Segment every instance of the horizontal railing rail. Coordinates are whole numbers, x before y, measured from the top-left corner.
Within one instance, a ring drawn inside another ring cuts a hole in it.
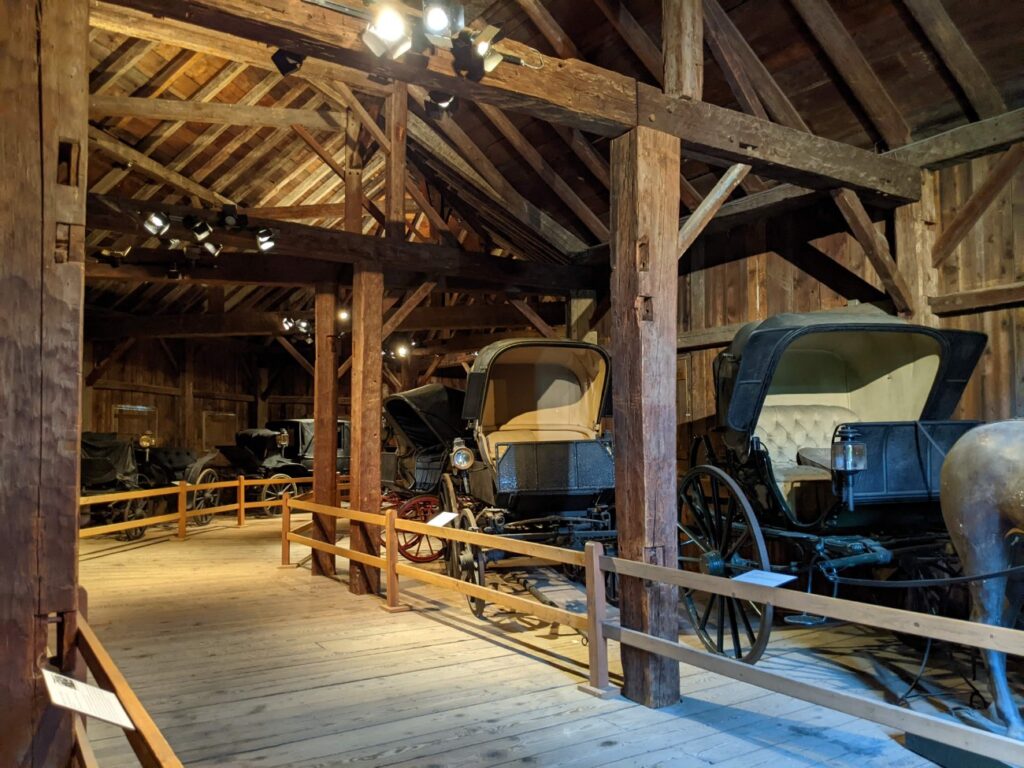
[[[1012,763],[1024,762],[1024,745],[1020,741],[978,729],[953,720],[908,709],[864,696],[797,680],[791,676],[695,648],[672,639],[656,637],[607,619],[604,596],[605,572],[710,593],[725,597],[762,603],[872,627],[1024,656],[1024,631],[784,589],[763,586],[604,555],[600,543],[589,542],[585,550],[588,597],[589,683],[581,688],[599,696],[615,691],[608,683],[607,642],[610,638],[621,644],[696,666],[731,678],[971,752]]]
[[[248,509],[272,509],[283,505],[283,498],[257,499],[246,499],[248,488],[267,488],[273,486],[289,486],[312,485],[313,477],[250,478],[240,475],[236,479],[197,484],[179,481],[174,486],[81,496],[78,505],[83,508],[101,504],[113,504],[176,495],[176,508],[174,512],[118,522],[86,527],[79,530],[79,538],[89,538],[118,533],[129,530],[176,523],[178,539],[186,539],[188,521],[196,517],[228,513],[235,513],[238,527],[244,526]],[[189,509],[191,494],[224,489],[234,489],[237,493],[234,501],[213,506]],[[342,497],[346,496],[349,488],[349,476],[338,475],[338,487]]]

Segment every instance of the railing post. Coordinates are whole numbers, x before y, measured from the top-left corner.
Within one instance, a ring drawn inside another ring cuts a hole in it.
[[[288,538],[291,523],[290,514],[289,494],[286,490],[282,496],[281,535],[281,567],[290,567],[290,542]]]
[[[598,542],[587,542],[585,549],[585,577],[587,601],[589,672],[589,683],[578,685],[580,691],[602,698],[607,698],[618,694],[618,689],[609,684],[607,640],[604,635],[603,624],[606,618],[606,601],[604,576],[600,564],[600,559],[603,555],[603,545]]]
[[[389,508],[385,514],[385,529],[386,591],[386,604],[381,607],[388,612],[397,612],[410,610],[410,606],[399,604],[399,583],[397,569],[398,556],[397,533],[395,526],[396,518],[396,512],[395,508]]]
[[[177,505],[178,523],[177,538],[184,541],[186,537],[187,519],[187,481],[183,480],[178,481]]]
[[[237,495],[238,493],[237,524],[239,528],[245,525],[245,476],[241,474],[237,478],[238,482]]]

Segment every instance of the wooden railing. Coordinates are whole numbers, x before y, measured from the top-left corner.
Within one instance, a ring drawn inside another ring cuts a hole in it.
[[[631,647],[686,663],[709,671],[964,750],[1014,764],[1024,762],[1024,745],[1020,741],[980,730],[954,721],[904,708],[881,701],[800,681],[773,671],[685,645],[674,639],[655,637],[608,620],[605,613],[604,574],[611,573],[752,602],[756,602],[892,631],[1024,656],[1024,631],[789,590],[739,582],[731,579],[605,556],[601,544],[591,542],[586,545],[585,560],[587,587],[590,681],[580,689],[600,696],[615,691],[608,684],[607,639],[612,639]]]
[[[99,686],[115,694],[136,730],[125,730],[125,734],[141,765],[145,768],[182,768],[182,764],[134,692],[85,619],[79,615],[77,627],[76,647]],[[80,763],[85,766],[96,765],[81,719],[76,715],[75,724],[76,750]]]
[[[881,701],[796,680],[776,672],[679,643],[678,638],[664,639],[625,627],[608,618],[605,594],[605,574],[610,573],[780,607],[871,627],[1024,656],[1024,631],[777,588],[606,556],[600,543],[589,542],[584,553],[537,543],[400,519],[393,508],[380,515],[286,498],[282,518],[282,565],[290,565],[290,544],[296,543],[351,559],[384,571],[386,607],[392,610],[401,610],[399,577],[406,577],[584,631],[588,635],[589,681],[580,689],[600,697],[618,693],[609,683],[608,639],[738,680],[975,753],[1015,763],[1024,763],[1024,746],[1018,741],[946,719],[903,708]],[[403,531],[583,568],[585,573],[587,611],[584,615],[444,575],[399,560],[397,534]],[[385,555],[372,555],[311,538],[290,529],[290,511],[295,509],[357,521],[385,529]]]
[[[287,499],[282,513],[282,565],[290,565],[290,543],[297,543],[315,550],[334,554],[384,571],[386,609],[403,610],[399,598],[399,577],[403,576],[535,616],[546,621],[583,630],[587,625],[584,615],[427,570],[399,561],[397,538],[399,531],[474,545],[486,549],[496,549],[550,562],[583,567],[584,553],[558,547],[464,530],[432,525],[398,518],[395,509],[387,509],[384,515],[322,505],[306,501]],[[307,511],[336,518],[352,520],[384,529],[385,542],[384,556],[373,555],[317,540],[290,529],[290,517],[293,510]]]
[[[86,507],[95,505],[128,502],[171,496],[176,496],[175,512],[108,524],[81,528],[79,538],[88,538],[158,525],[177,523],[177,538],[186,539],[188,521],[192,518],[214,514],[235,513],[238,527],[245,525],[247,510],[258,508],[271,508],[283,506],[282,498],[263,500],[246,500],[246,489],[279,485],[312,485],[312,477],[290,478],[247,478],[241,475],[237,479],[199,484],[190,484],[185,481],[178,481],[176,485],[162,488],[98,494],[80,497],[79,506]],[[220,489],[234,489],[237,497],[232,502],[204,508],[188,509],[190,494]],[[341,498],[346,499],[349,487],[349,476],[338,475],[338,486]]]

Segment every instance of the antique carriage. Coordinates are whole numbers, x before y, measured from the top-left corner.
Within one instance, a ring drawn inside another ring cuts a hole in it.
[[[85,497],[120,492],[142,490],[153,486],[141,471],[136,459],[135,442],[122,439],[113,433],[83,432],[81,439],[80,466],[81,496]],[[96,525],[139,520],[151,514],[151,499],[142,498],[88,506],[89,524]],[[136,540],[144,535],[145,527],[127,529],[119,533],[119,538],[126,540]]]
[[[313,419],[291,419],[269,422],[265,428],[246,429],[235,433],[235,445],[220,445],[191,464],[185,474],[185,479],[191,484],[203,485],[236,478],[241,475],[251,478],[280,480],[277,484],[256,486],[248,491],[253,497],[247,500],[267,505],[263,508],[264,514],[280,514],[280,505],[276,504],[286,492],[293,497],[299,492],[297,484],[285,482],[290,479],[311,477],[313,462]],[[229,489],[216,488],[196,491],[190,495],[190,509],[214,508],[230,502],[228,495],[235,492]],[[347,471],[350,453],[350,429],[348,421],[338,420],[338,447],[336,465],[339,471]],[[202,523],[210,521],[208,516],[200,515],[193,518]]]
[[[399,517],[425,523],[433,518],[440,509],[439,488],[455,441],[472,439],[462,415],[464,394],[461,390],[434,383],[386,397],[383,406],[387,448],[382,455],[382,482],[386,491],[384,500],[395,506]],[[437,538],[401,532],[398,538],[399,551],[410,561],[424,563],[438,560],[444,554],[444,541]]]
[[[837,590],[841,572],[856,569],[873,578],[920,573],[922,567],[947,561],[948,541],[939,506],[939,473],[947,450],[978,422],[952,420],[952,414],[986,344],[984,334],[911,325],[869,307],[853,307],[841,312],[779,315],[744,327],[714,362],[717,426],[693,444],[690,469],[680,483],[680,566],[730,578],[754,570],[794,574],[808,590],[823,584]],[[709,650],[754,662],[765,649],[773,620],[771,607],[689,590],[681,597],[694,629]],[[790,623],[813,623],[817,617],[787,616]]]
[[[458,514],[453,526],[572,548],[582,548],[588,540],[615,541],[614,510],[614,464],[612,443],[603,433],[602,422],[610,396],[610,362],[606,351],[597,345],[567,340],[523,339],[496,342],[479,351],[469,376],[462,414],[471,427],[468,435],[454,438],[440,484],[442,509]],[[449,548],[445,566],[450,576],[483,584],[486,565],[505,558],[505,552],[453,543]],[[482,610],[482,601],[470,599],[475,610]]]

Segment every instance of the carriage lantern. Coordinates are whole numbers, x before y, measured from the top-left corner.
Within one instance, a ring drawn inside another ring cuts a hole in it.
[[[465,471],[471,468],[474,463],[474,455],[472,450],[466,447],[465,442],[462,438],[456,438],[453,443],[453,449],[451,455],[451,464],[458,470]]]
[[[276,445],[282,449],[288,446],[290,442],[289,434],[286,430],[282,429],[277,435],[275,439]]]
[[[831,448],[831,464],[833,472],[838,479],[842,489],[844,503],[851,512],[854,508],[854,499],[853,488],[856,475],[867,468],[866,443],[859,441],[860,433],[850,425],[844,424],[836,430]]]

